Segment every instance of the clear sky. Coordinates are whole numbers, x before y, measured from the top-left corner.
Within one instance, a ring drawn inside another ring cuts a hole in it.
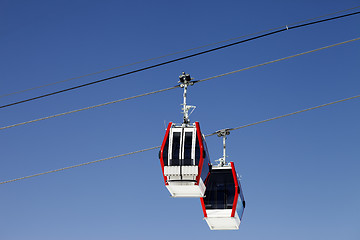
[[[343,103],[235,131],[230,134],[227,141],[229,160],[233,161],[240,176],[247,205],[239,231],[210,231],[204,220],[199,199],[173,199],[164,186],[157,150],[142,153],[20,181],[0,185],[0,240],[153,239],[157,238],[182,239],[295,239],[360,240],[360,195],[359,100],[352,100]],[[1,64],[0,95],[74,77],[268,29],[360,5],[356,0],[231,1],[14,1],[2,0],[0,4],[0,58]],[[0,181],[7,180],[160,145],[164,136],[164,122],[181,122],[182,89],[176,89],[162,93],[0,131]],[[348,97],[360,94],[360,41],[344,45],[190,86],[188,102],[198,107],[190,117],[191,121],[199,121],[204,135],[220,129],[235,127]],[[355,38],[360,37],[360,15],[289,31],[186,60],[92,86],[0,110],[0,127],[106,102],[176,85],[182,70],[197,80]],[[125,72],[174,58],[168,58],[140,64],[20,94],[0,98],[1,105]],[[215,136],[207,138],[211,161],[222,156],[221,140]]]

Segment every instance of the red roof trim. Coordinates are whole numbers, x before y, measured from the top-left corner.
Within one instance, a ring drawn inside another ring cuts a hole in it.
[[[198,170],[198,175],[196,179],[196,186],[197,184],[198,186],[201,175],[204,158],[203,155],[204,150],[203,141],[202,135],[200,129],[199,122],[195,122],[196,129],[197,133],[197,137],[199,141],[200,152],[200,156]]]
[[[169,133],[172,126],[172,122],[169,122],[166,132],[163,142],[161,146],[160,153],[160,163],[162,168],[163,178],[164,176],[164,181],[165,185],[168,185],[167,181],[167,177],[164,174],[164,168],[163,157],[163,153],[164,147],[166,143],[166,141],[168,138]]]
[[[204,215],[205,219],[207,217],[206,208],[205,209],[204,199],[202,198],[200,198],[200,203],[201,201],[202,208]]]
[[[234,164],[233,162],[230,162],[232,170],[233,177],[235,185],[235,193],[233,205],[231,215],[231,217],[234,217],[235,215],[236,208],[238,200],[238,191],[239,187],[236,173],[235,169]]]

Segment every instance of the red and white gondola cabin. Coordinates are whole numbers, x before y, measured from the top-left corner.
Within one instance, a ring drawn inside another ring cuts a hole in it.
[[[240,183],[237,177],[233,161],[228,164],[223,166],[211,166],[209,174],[205,181],[206,190],[205,197],[200,199],[204,214],[204,218],[208,224],[211,230],[234,230],[239,229],[239,227],[245,206],[245,202]]]
[[[199,122],[192,124],[183,124],[179,126],[171,122],[168,125],[166,132],[159,154],[165,185],[173,197],[203,197],[205,192],[204,180],[208,173],[210,161],[205,140],[200,130]]]

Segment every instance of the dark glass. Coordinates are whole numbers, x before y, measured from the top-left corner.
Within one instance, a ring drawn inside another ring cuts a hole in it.
[[[191,157],[192,149],[192,132],[185,132],[184,150],[184,154],[183,165],[190,166],[188,165],[193,165],[193,162]]]
[[[187,159],[183,159],[182,161],[182,165],[185,166],[192,166],[193,164],[193,160],[191,159],[185,158]]]
[[[238,204],[237,209],[237,211],[240,219],[241,221],[242,217],[245,207],[245,200],[243,194],[243,193],[240,182],[238,183],[239,187],[239,199],[240,197],[241,204]]]
[[[173,132],[172,152],[172,158],[170,164],[170,165],[175,166],[179,165],[179,161],[180,147],[180,141],[181,133],[179,132]]]
[[[235,195],[235,185],[231,169],[215,169],[217,170],[212,170],[207,180],[204,201],[206,209],[230,209],[232,208]]]
[[[238,183],[239,187],[239,196],[243,206],[245,209],[245,201],[243,193],[240,182]]]
[[[164,146],[163,153],[162,158],[163,156],[163,162],[164,166],[168,166],[168,151],[169,139],[169,135],[166,140],[166,142]]]
[[[210,164],[209,153],[208,155],[207,145],[204,138],[202,138],[203,140],[204,153],[203,154],[204,159],[202,168],[201,177],[203,180],[204,182],[207,176],[208,176]]]
[[[199,166],[197,165],[199,165],[200,155],[200,146],[198,137],[196,135],[196,139],[195,152],[195,165]]]

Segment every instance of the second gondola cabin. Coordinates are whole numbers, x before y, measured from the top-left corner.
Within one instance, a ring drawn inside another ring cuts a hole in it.
[[[197,121],[193,124],[182,124],[179,126],[171,122],[168,125],[166,132],[159,154],[165,185],[173,197],[204,197],[205,189],[204,181],[208,173],[210,161],[205,139],[201,132],[199,123]]]
[[[240,182],[236,174],[234,163],[232,162],[225,165],[211,166],[209,174],[205,181],[206,188],[205,197],[200,199],[204,214],[204,218],[208,224],[211,230],[237,230],[239,227],[245,207],[245,202]]]

